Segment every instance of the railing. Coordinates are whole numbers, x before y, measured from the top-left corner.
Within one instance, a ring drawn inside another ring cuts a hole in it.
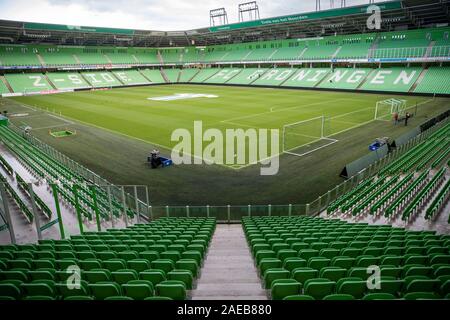
[[[218,222],[233,223],[237,223],[241,221],[242,217],[263,216],[293,216],[308,215],[308,205],[288,204],[290,205],[268,205],[230,205],[216,206],[212,205],[198,206],[151,206],[149,211],[150,213],[150,219],[156,219],[162,217],[214,217]]]
[[[369,58],[378,59],[386,59],[409,58],[424,58],[428,50],[428,54],[426,58],[446,57],[450,56],[450,46],[433,46],[429,51],[429,47],[415,47],[393,48],[385,48],[369,49]]]
[[[363,180],[377,175],[380,169],[394,161],[411,149],[428,138],[433,133],[441,128],[449,122],[450,122],[450,118],[446,118],[435,125],[419,134],[408,142],[396,148],[393,152],[389,153],[384,157],[379,160],[352,177],[338,185],[324,194],[318,197],[317,199],[306,205],[308,215],[316,215],[325,210],[329,204],[353,188]]]

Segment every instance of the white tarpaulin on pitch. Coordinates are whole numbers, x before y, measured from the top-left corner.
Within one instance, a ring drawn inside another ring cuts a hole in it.
[[[200,98],[218,98],[218,96],[217,95],[205,94],[198,94],[186,93],[182,93],[180,94],[175,94],[170,96],[166,96],[156,97],[147,98],[148,100],[159,101],[170,101],[187,99]]]

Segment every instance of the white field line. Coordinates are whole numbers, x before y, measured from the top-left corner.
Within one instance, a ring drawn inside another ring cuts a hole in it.
[[[55,125],[42,127],[36,128],[32,128],[32,130],[38,130],[47,129],[56,128],[60,127],[58,128],[65,126],[69,126],[72,124],[61,124],[59,125]]]
[[[300,109],[311,106],[329,103],[331,102],[327,100],[328,101],[324,101],[313,103],[295,106],[284,108],[278,110],[272,111],[268,111],[245,116],[238,117],[227,119],[220,121],[221,122],[226,122],[230,121],[239,120],[250,118],[253,118],[261,115],[268,114],[276,112],[279,112],[291,109]],[[338,100],[333,100],[335,101],[346,100],[344,99],[336,99]]]
[[[307,152],[299,154],[292,152],[288,151],[284,151],[284,153],[300,157],[310,154],[316,151],[329,146],[337,142],[338,142],[338,140],[332,139],[326,139],[330,141],[330,143],[324,145],[316,148]],[[302,146],[291,149],[289,150],[293,150],[302,147]],[[305,146],[304,144],[303,146]]]

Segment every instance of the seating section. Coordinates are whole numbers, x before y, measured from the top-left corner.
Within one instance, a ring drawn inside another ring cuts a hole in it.
[[[213,45],[202,48],[193,46],[170,48],[144,48],[102,47],[88,46],[84,47],[45,45],[0,45],[0,66],[56,66],[79,65],[96,65],[175,64],[221,62],[260,62],[300,60],[309,61],[340,59],[395,59],[429,57],[448,57],[450,53],[450,43],[448,39],[449,27],[442,27],[390,32],[338,35],[316,38],[287,39],[222,45]]]
[[[6,46],[0,45],[0,66],[37,66],[41,64],[35,52],[32,48],[26,46],[16,45],[10,45]]]
[[[198,83],[257,85],[309,88],[322,88],[346,90],[388,91],[395,92],[409,92],[439,94],[450,94],[449,67],[431,67],[425,70],[415,67],[391,67],[377,69],[365,68],[300,68],[227,68],[221,69],[213,68],[198,69],[194,68],[178,69],[164,69],[163,73],[167,76],[169,83]],[[118,71],[90,72],[51,72],[44,75],[39,73],[17,74],[6,74],[5,79],[10,85],[15,93],[26,93],[53,90],[52,84],[56,89],[82,89],[94,87],[115,87],[125,85],[142,85],[156,83],[167,83],[158,69],[127,69]],[[8,86],[0,79],[0,93],[9,93]],[[418,77],[423,73],[423,78]]]
[[[58,89],[75,89],[92,88],[84,79],[79,73],[72,72],[68,73],[64,72],[52,72],[47,74],[48,77],[52,84]]]
[[[199,71],[197,68],[185,68],[187,69],[182,69],[180,75],[179,82],[185,83],[190,81]]]
[[[204,218],[162,218],[146,224],[137,224],[126,229],[112,229],[100,232],[86,232],[66,240],[41,240],[39,244],[11,245],[0,246],[0,292],[3,299],[36,299],[61,300],[145,300],[164,299],[183,300],[187,298],[189,290],[193,288],[215,228],[215,220]],[[74,288],[68,287],[67,280],[75,267],[79,268],[80,286]]]
[[[201,69],[201,71],[195,75],[193,79],[190,81],[193,83],[201,83],[208,79],[221,70],[217,68],[204,68],[206,69]]]
[[[379,69],[372,71],[361,87],[362,90],[393,91],[402,92],[408,92],[413,85],[417,80],[421,72],[422,68],[410,68],[394,67],[392,68],[385,68]]]
[[[162,72],[166,75],[167,79],[169,82],[170,83],[177,83],[178,81],[178,77],[180,73],[180,69],[164,69]]]
[[[422,93],[446,94],[450,94],[450,76],[449,78],[450,71],[450,67],[432,67],[427,70],[423,79],[417,86],[413,92]]]
[[[252,83],[262,76],[269,69],[265,68],[246,68],[241,70],[238,74],[226,82],[229,84],[237,84],[248,85]]]
[[[5,77],[15,93],[28,93],[46,91],[53,90],[53,89],[46,79],[44,75],[40,73],[31,73],[29,74],[6,74]]]
[[[145,69],[139,71],[152,83],[158,84],[160,83],[164,83],[166,82],[162,76],[160,70],[154,69]]]
[[[2,81],[2,77],[0,77],[0,95],[6,93],[10,93],[10,92],[8,88],[4,82]]]
[[[81,72],[82,77],[90,84],[94,87],[96,88],[101,87],[114,87],[121,86],[122,84],[112,73],[104,71],[105,72],[93,72],[90,71],[86,72]]]
[[[331,69],[327,68],[302,68],[297,71],[291,78],[282,84],[282,86],[291,87],[315,87],[319,82],[323,80],[325,76],[331,72]]]
[[[49,183],[53,183],[60,182],[55,186],[59,196],[68,205],[72,207],[85,219],[89,221],[94,221],[97,211],[101,220],[109,221],[112,213],[115,217],[119,217],[125,212],[122,202],[113,195],[111,204],[110,206],[107,192],[101,188],[92,189],[87,185],[94,186],[95,182],[87,179],[64,165],[57,159],[53,157],[44,149],[42,149],[32,144],[21,135],[9,128],[4,126],[0,126],[0,139],[9,150],[14,153],[31,172],[39,179],[45,179]],[[126,211],[127,215],[131,218],[135,217],[136,213],[134,210],[128,207]],[[71,186],[73,182],[79,183],[77,187]]]
[[[324,81],[323,81],[317,86],[321,88],[340,89],[349,89],[353,90],[357,89],[362,82],[373,69],[365,68],[352,69],[348,68],[337,68],[332,71],[326,76]]]
[[[137,70],[123,70],[119,71],[114,71],[112,72],[115,76],[118,79],[125,85],[138,85],[149,84],[150,82]]]
[[[265,73],[260,76],[257,80],[252,83],[252,85],[264,85],[277,86],[281,85],[288,79],[296,72],[296,69],[292,68],[275,68],[269,70]]]
[[[274,217],[244,217],[242,221],[246,237],[265,288],[270,290],[272,299],[297,300],[412,299],[428,298],[441,299],[450,293],[450,235],[437,235],[434,231],[415,231],[384,225],[370,225],[362,223],[350,223],[341,220],[302,216],[298,217],[272,216]],[[379,289],[368,286],[368,277],[374,273],[368,271],[368,266],[379,265],[381,273]]]
[[[226,68],[222,69],[216,73],[211,77],[205,81],[203,82],[206,83],[218,83],[216,84],[228,83],[228,81],[232,79],[239,74],[242,70],[243,69],[237,68]]]
[[[367,214],[375,216],[383,216],[394,221],[397,217],[407,221],[414,219],[418,216],[424,214],[424,219],[432,219],[440,214],[448,197],[448,183],[446,162],[450,154],[450,142],[448,138],[450,134],[450,122],[447,123],[416,145],[412,147],[379,170],[378,175],[364,180],[348,192],[338,198],[329,205],[327,209],[328,215],[343,216],[363,216]],[[428,203],[430,208],[424,210]]]

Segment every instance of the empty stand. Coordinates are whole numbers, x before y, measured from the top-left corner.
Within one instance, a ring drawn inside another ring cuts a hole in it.
[[[164,297],[168,299],[182,300],[187,298],[193,288],[215,228],[215,219],[163,218],[147,224],[137,224],[126,229],[113,229],[103,232],[89,232],[63,240],[43,240],[38,244],[0,246],[0,295],[16,299],[29,299],[43,296],[51,300],[59,299],[84,300],[89,299],[108,300],[112,298],[128,297],[128,299],[145,300]],[[69,289],[66,282],[68,276],[67,267],[78,266],[81,270],[81,287],[74,290]]]
[[[245,217],[242,221],[246,237],[259,270],[261,280],[273,299],[300,300],[342,299],[346,300],[361,299],[372,299],[374,294],[388,294],[382,298],[403,299],[419,299],[424,296],[434,299],[443,299],[449,292],[448,279],[450,268],[449,236],[435,234],[435,232],[413,231],[393,227],[389,225],[369,225],[361,223],[350,223],[339,220],[305,217]],[[381,272],[380,289],[371,289],[367,284],[367,279],[371,274],[367,268],[372,265],[379,265]]]

